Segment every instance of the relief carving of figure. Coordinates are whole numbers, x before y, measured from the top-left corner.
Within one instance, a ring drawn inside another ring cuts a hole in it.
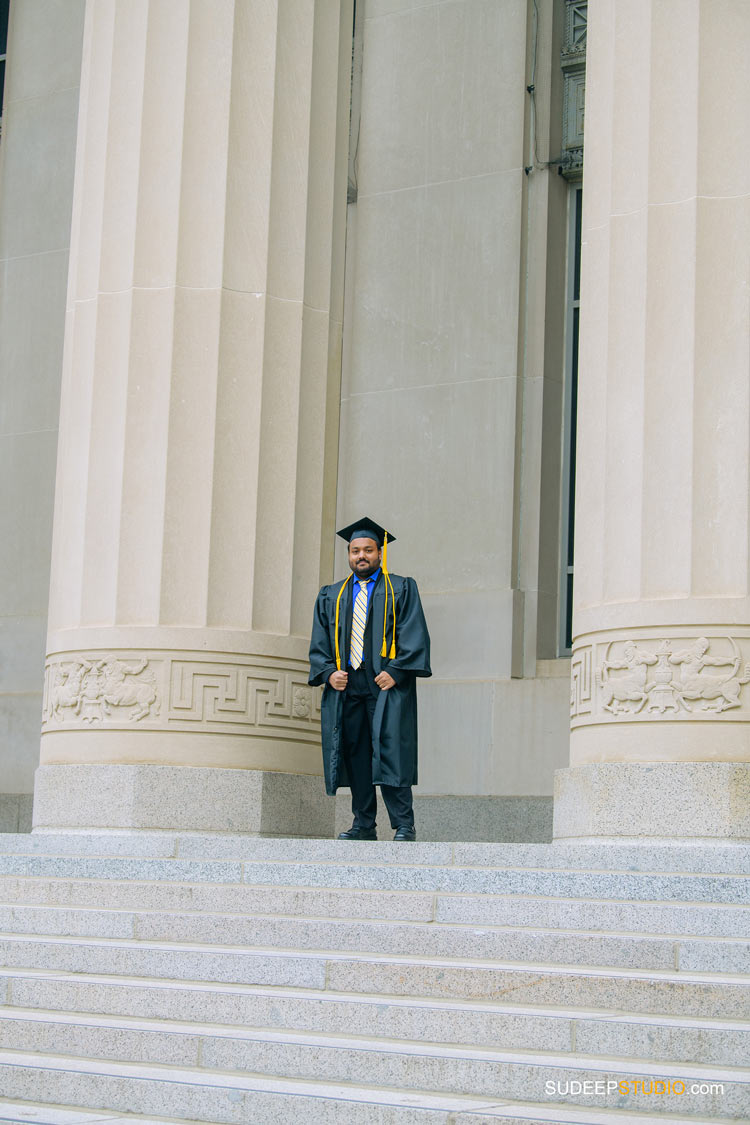
[[[80,662],[62,663],[55,668],[55,679],[50,695],[50,713],[59,720],[63,717],[62,708],[73,708],[74,715],[79,716],[81,708],[81,694],[84,674],[91,669],[92,663],[85,661]]]
[[[624,655],[621,661],[604,661],[599,670],[603,707],[614,715],[623,712],[636,713],[640,711],[648,699],[647,679],[648,675],[648,667],[657,663],[658,657],[629,641],[624,646]],[[609,675],[613,671],[626,673],[615,677]]]
[[[92,663],[88,662],[82,680],[78,713],[82,722],[88,723],[99,722],[102,718],[100,697],[102,685],[101,662],[97,661]]]
[[[152,671],[144,672],[149,660],[145,658],[137,662],[126,662],[112,656],[98,662],[102,670],[103,681],[102,696],[104,710],[107,715],[111,715],[113,707],[134,706],[131,719],[138,720],[149,715],[153,705],[154,713],[159,714],[155,676]],[[142,679],[134,678],[145,673]]]
[[[701,701],[701,710],[718,712],[741,706],[739,697],[741,687],[750,681],[750,665],[745,665],[743,677],[739,677],[740,657],[736,644],[732,641],[735,651],[734,656],[718,657],[706,655],[711,643],[704,637],[700,637],[683,650],[673,653],[669,658],[669,663],[679,668],[679,679],[673,681],[673,686],[684,700]],[[711,674],[704,670],[708,668],[732,668],[723,674]]]

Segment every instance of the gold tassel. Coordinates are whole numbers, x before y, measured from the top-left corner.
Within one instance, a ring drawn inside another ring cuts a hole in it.
[[[335,651],[337,670],[341,671],[341,659],[339,647],[339,608],[342,595],[345,588],[352,576],[352,572],[344,582],[337,598],[335,617]]]
[[[391,660],[396,657],[395,636],[396,617],[395,606],[395,597],[392,585],[387,568],[387,545],[388,539],[387,532],[385,532],[383,548],[382,567],[386,586],[385,595],[383,630],[383,638],[381,650],[381,658],[388,656]],[[388,594],[390,588],[393,614],[393,626],[392,643],[389,651],[386,638],[387,622],[387,616]]]

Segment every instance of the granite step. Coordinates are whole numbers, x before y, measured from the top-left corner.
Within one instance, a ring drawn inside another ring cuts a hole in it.
[[[222,913],[226,914],[341,917],[430,922],[435,918],[436,896],[431,892],[396,891],[388,892],[362,890],[260,886],[237,883],[227,884],[74,878],[21,877],[0,875],[0,902],[10,905],[16,904],[91,909],[106,908],[144,912],[149,910]],[[725,920],[728,929],[733,935],[736,929],[732,912],[746,908],[730,907]]]
[[[473,895],[431,892],[354,890],[233,884],[155,882],[7,876],[0,876],[0,901],[8,906],[37,906],[100,910],[198,912],[260,916],[290,916],[457,923],[471,925],[498,925],[553,929],[575,929],[645,933],[651,935],[735,937],[745,939],[750,932],[750,906],[671,902],[625,902],[526,895]]]
[[[130,911],[86,908],[78,909],[0,905],[0,934],[105,938],[142,941],[273,948],[281,950],[326,950],[410,954],[441,957],[599,965],[653,969],[697,969],[701,971],[741,973],[750,970],[750,942],[732,938],[694,937],[640,933],[605,933],[572,928],[566,930],[505,926],[483,926],[461,923],[349,919],[345,918],[252,916],[201,912]]]
[[[444,892],[467,894],[501,894],[605,900],[710,903],[750,906],[750,876],[742,874],[725,875],[590,871],[562,869],[509,868],[386,862],[382,867],[375,862],[358,863],[277,860],[272,862],[222,860],[0,854],[0,875],[123,880],[227,884],[236,883],[293,887],[347,888],[379,891]],[[400,845],[399,856],[409,855],[409,849]]]
[[[521,1011],[498,1007],[491,1012],[424,1007],[413,1015],[374,997],[368,1003],[351,1002],[343,1025],[333,1019],[342,1012],[328,1012],[330,1030],[315,1024],[304,1029],[294,1026],[294,1020],[280,1024],[272,1003],[267,1010],[267,1020],[277,1019],[276,1026],[149,1018],[40,1008],[0,1007],[0,1049],[74,1054],[82,1056],[187,1065],[207,1065],[208,1052],[217,1052],[221,1043],[245,1046],[256,1062],[232,1065],[232,1069],[266,1070],[288,1045],[307,1051],[301,1065],[315,1066],[314,1049],[331,1050],[355,1049],[384,1055],[391,1051],[503,1062],[509,1052],[549,1056],[557,1067],[564,1055],[569,1067],[581,1069],[584,1055],[593,1063],[605,1057],[610,1065],[663,1067],[665,1056],[674,1064],[698,1064],[734,1070],[750,1082],[750,1022],[690,1020],[687,1025],[673,1020],[611,1014],[609,1020],[594,1012],[549,1012],[541,1009]],[[461,1038],[463,1031],[474,1031],[481,1027],[480,1043]],[[439,1077],[429,1080],[430,1088],[441,1089]],[[443,1022],[447,1016],[452,1031],[449,1035]],[[225,1070],[226,1063],[213,1063]],[[311,1075],[321,1077],[320,1068]]]
[[[8,1021],[1,1050],[4,1057],[31,1052],[38,1056],[69,1056],[102,1063],[189,1068],[213,1074],[252,1074],[274,1079],[304,1080],[355,1085],[366,1075],[367,1085],[398,1090],[428,1090],[437,1095],[463,1094],[467,1089],[479,1098],[560,1102],[559,1083],[569,1089],[599,1082],[612,1083],[611,1089],[637,1082],[666,1081],[663,1064],[645,1060],[625,1060],[579,1054],[574,1058],[552,1052],[473,1048],[462,1045],[415,1044],[405,1041],[350,1037],[240,1031],[235,1034],[187,1034],[135,1031],[114,1026]],[[668,1079],[686,1086],[678,1104],[683,1113],[702,1113],[706,1107],[706,1087],[721,1086],[721,1097],[710,1106],[713,1114],[734,1119],[750,1116],[750,1074],[744,1068],[672,1063]],[[671,1087],[660,1097],[650,1094],[652,1109],[664,1112],[675,1100]]]
[[[654,842],[633,844],[624,842],[555,844],[461,843],[407,843],[325,840],[285,838],[265,839],[245,835],[192,833],[138,832],[87,832],[46,833],[38,831],[32,834],[0,834],[0,854],[108,856],[281,862],[372,863],[379,865],[395,863],[551,869],[566,868],[593,871],[626,871],[722,874],[744,874],[750,870],[750,845],[743,843],[707,842],[692,843]]]
[[[286,1125],[291,1121],[310,1121],[320,1125],[475,1125],[483,1120],[538,1122],[608,1122],[607,1110],[617,1110],[611,1120],[624,1122],[623,1110],[642,1125],[660,1120],[654,1113],[680,1113],[672,1119],[695,1122],[742,1120],[746,1113],[747,1083],[737,1083],[715,1070],[716,1080],[707,1081],[702,1068],[681,1068],[685,1077],[670,1079],[685,1085],[685,1093],[646,1094],[635,1083],[658,1080],[640,1071],[628,1071],[582,1070],[589,1082],[602,1082],[602,1093],[586,1097],[586,1106],[571,1104],[564,1083],[575,1081],[562,1076],[559,1090],[550,1070],[536,1076],[544,1091],[540,1097],[514,1099],[476,1094],[449,1093],[348,1083],[141,1063],[115,1062],[3,1050],[0,1054],[5,1096],[26,1100],[43,1098],[64,1105],[109,1107],[116,1112],[163,1114],[221,1125]],[[522,1058],[516,1065],[525,1081],[533,1080],[533,1064],[525,1065]]]
[[[0,1124],[5,1125],[86,1125],[196,1125],[195,1121],[181,1119],[128,1114],[124,1115],[113,1115],[111,1111],[72,1106],[55,1106],[38,1102],[14,1101],[0,1097]]]
[[[666,1117],[627,1113],[602,1109],[591,1111],[578,1107],[572,1109],[516,1103],[512,1106],[495,1105],[488,1109],[459,1112],[450,1117],[450,1125],[522,1125],[629,1125],[663,1125]],[[0,1098],[0,1122],[21,1125],[26,1122],[33,1122],[37,1125],[106,1125],[192,1125],[199,1125],[195,1120],[135,1115],[114,1116],[110,1113],[77,1107],[57,1107],[28,1102],[5,1102]],[[401,1111],[401,1116],[394,1117],[392,1109],[379,1103],[361,1104],[357,1108],[350,1098],[350,1122],[354,1125],[440,1125],[447,1119],[439,1116],[439,1111],[413,1111],[422,1116],[414,1116],[409,1106]],[[691,1125],[714,1125],[718,1119],[690,1117]],[[289,1118],[277,1117],[270,1125],[290,1125]]]
[[[508,869],[562,869],[611,872],[615,871],[723,874],[746,874],[750,868],[750,846],[746,843],[638,843],[575,844],[439,843],[408,843],[324,840],[267,840],[244,837],[191,835],[178,837],[175,854],[182,858],[234,859],[255,862],[281,862],[374,863],[378,865],[400,863]]]
[[[591,900],[559,897],[554,899],[517,895],[454,895],[435,895],[435,922],[461,922],[479,926],[487,924],[645,933],[652,935],[668,935],[747,938],[750,933],[750,907],[738,905],[699,904],[676,902],[662,902]]]
[[[86,1019],[101,1017],[165,1022],[195,1029],[195,1023],[330,1034],[359,1035],[365,1027],[370,1034],[384,1038],[525,1049],[533,1047],[561,1052],[579,1050],[589,1054],[718,1063],[724,1065],[750,1065],[750,1021],[658,1015],[575,1006],[555,1007],[511,1002],[458,1000],[324,992],[314,990],[246,985],[214,985],[154,979],[131,979],[90,974],[45,974],[39,971],[0,971],[1,1016],[39,1013],[52,1020],[61,1013],[78,1012]]]
[[[215,982],[278,985],[358,993],[492,999],[511,994],[519,1002],[615,1007],[644,1012],[742,1019],[750,1009],[750,977],[726,972],[628,968],[562,963],[443,958],[344,951],[233,947],[91,938],[0,935],[0,965],[8,969],[20,968]]]
[[[560,1108],[549,1110],[544,1107],[518,1104],[508,1109],[496,1106],[484,1111],[460,1112],[450,1118],[450,1125],[495,1125],[499,1122],[509,1125],[607,1125],[662,1125],[666,1118],[640,1114],[635,1115],[605,1110],[590,1112],[581,1108],[570,1111]],[[187,1125],[198,1125],[194,1120],[135,1115],[114,1116],[110,1113],[77,1107],[57,1107],[28,1102],[4,1102],[0,1098],[0,1122],[18,1125],[31,1121],[39,1125],[105,1125]],[[366,1106],[369,1125],[390,1125],[381,1114],[388,1112],[387,1108],[379,1110],[380,1114],[376,1121]],[[418,1123],[428,1122],[432,1125],[441,1125],[436,1110],[430,1117],[422,1115]],[[691,1125],[715,1125],[717,1119],[691,1118]],[[368,1125],[362,1115],[348,1119],[355,1125]],[[411,1116],[408,1123],[403,1115],[397,1119],[400,1125],[417,1123],[417,1117]],[[289,1125],[288,1119],[277,1119],[284,1125]],[[388,1122],[395,1122],[396,1118],[391,1115]]]

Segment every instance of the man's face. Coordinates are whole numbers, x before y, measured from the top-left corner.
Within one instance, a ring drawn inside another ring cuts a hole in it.
[[[381,562],[382,552],[378,545],[372,538],[356,538],[349,543],[348,556],[350,568],[358,579],[365,579],[370,577],[378,568]]]

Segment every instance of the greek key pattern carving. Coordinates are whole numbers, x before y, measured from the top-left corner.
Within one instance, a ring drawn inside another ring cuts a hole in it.
[[[592,722],[716,719],[725,716],[730,719],[750,718],[750,693],[746,690],[750,680],[750,639],[716,635],[669,638],[643,637],[599,641],[579,648],[572,658],[571,713],[573,726]],[[587,702],[585,692],[587,667],[589,671],[591,692]]]
[[[571,694],[570,711],[572,717],[590,714],[592,707],[592,653],[591,648],[584,648],[573,655],[571,665]]]
[[[307,685],[305,673],[282,670],[268,670],[262,665],[228,665],[222,662],[183,660],[174,659],[171,664],[168,718],[180,723],[265,728],[284,734],[293,730],[303,734],[307,732],[317,739],[317,730],[311,730],[319,720],[320,695]]]
[[[307,668],[304,662],[268,657],[230,654],[109,652],[64,654],[50,658],[44,675],[43,730],[137,727],[166,730],[204,730],[319,742],[321,690],[307,685]]]

